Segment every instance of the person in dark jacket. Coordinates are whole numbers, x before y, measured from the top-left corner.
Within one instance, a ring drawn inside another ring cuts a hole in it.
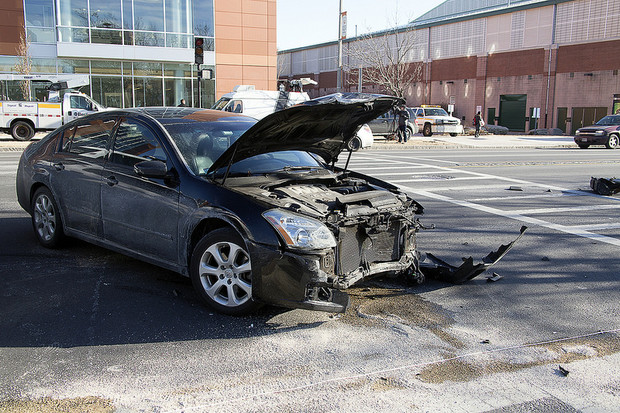
[[[185,107],[187,106],[185,100],[186,99],[181,99],[179,104],[178,107]]]
[[[397,134],[399,143],[406,143],[408,138],[407,133],[407,122],[410,117],[409,113],[404,105],[401,105],[396,113],[398,117],[398,129]]]
[[[473,121],[473,125],[475,128],[475,137],[478,138],[480,134],[480,129],[484,124],[480,111],[478,111],[474,117]]]

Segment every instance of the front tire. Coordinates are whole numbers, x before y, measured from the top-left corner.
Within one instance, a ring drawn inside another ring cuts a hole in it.
[[[610,135],[605,145],[607,149],[613,149],[617,148],[619,143],[619,139],[617,135],[613,134],[611,135]]]
[[[424,125],[423,130],[423,136],[428,137],[432,136],[432,130],[431,125],[427,123],[427,124]]]
[[[11,125],[11,134],[14,139],[20,141],[28,141],[33,137],[35,132],[33,127],[29,123],[22,121],[17,121]]]
[[[58,207],[50,190],[45,187],[41,187],[35,193],[32,202],[31,211],[32,209],[32,222],[36,237],[41,244],[47,248],[54,248],[58,247],[64,238],[64,233],[61,216]]]
[[[210,232],[199,241],[195,248],[191,258],[190,269],[190,275],[194,288],[204,303],[220,313],[231,315],[240,315],[249,313],[261,306],[252,298],[252,267],[249,253],[243,240],[238,233],[230,228],[222,228]]]
[[[578,144],[578,147],[581,149],[585,149],[589,148],[590,145],[588,144]]]

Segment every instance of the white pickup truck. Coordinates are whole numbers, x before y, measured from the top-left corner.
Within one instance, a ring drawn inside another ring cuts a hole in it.
[[[77,91],[67,91],[61,99],[58,91],[72,86],[71,80],[56,79],[59,75],[54,76],[32,75],[7,75],[11,78],[0,77],[0,80],[10,80],[49,81],[54,82],[49,90],[48,100],[44,102],[28,101],[0,100],[0,130],[11,134],[14,139],[22,141],[30,140],[34,135],[36,131],[52,130],[76,118],[93,112],[105,110],[104,108],[87,95]],[[88,77],[80,77],[78,82],[73,82],[74,85],[88,83]]]

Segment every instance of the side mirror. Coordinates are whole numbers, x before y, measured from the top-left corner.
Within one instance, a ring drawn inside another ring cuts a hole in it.
[[[138,163],[134,165],[134,171],[137,175],[148,178],[162,179],[167,176],[168,170],[165,162],[158,160],[146,160]]]

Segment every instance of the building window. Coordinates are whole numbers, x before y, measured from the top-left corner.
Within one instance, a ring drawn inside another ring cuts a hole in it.
[[[27,31],[28,41],[34,43],[54,43],[56,40],[54,30],[55,25],[54,8],[54,4],[53,0],[27,0],[24,6],[25,16],[25,23]]]
[[[120,0],[90,0],[90,26],[93,27],[111,29],[121,29],[121,4]]]

